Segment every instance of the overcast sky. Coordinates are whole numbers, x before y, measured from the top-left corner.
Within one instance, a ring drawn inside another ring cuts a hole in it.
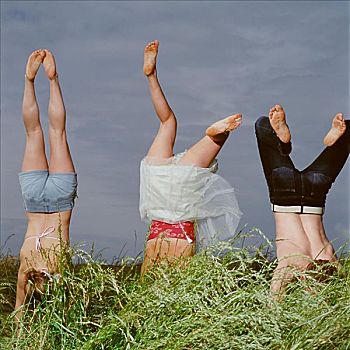
[[[159,78],[169,101],[177,116],[179,125],[176,152],[187,149],[202,136],[206,127],[218,118],[235,113],[243,113],[243,126],[233,133],[219,156],[220,174],[236,188],[243,215],[240,226],[259,227],[270,239],[274,238],[274,223],[269,204],[267,188],[258,155],[253,125],[258,117],[267,113],[270,106],[280,102],[285,108],[293,139],[292,158],[299,169],[306,167],[323,149],[322,140],[335,113],[342,112],[349,119],[349,2],[324,1],[318,2],[262,2],[171,2],[35,1],[1,1],[1,245],[12,234],[5,247],[17,254],[27,228],[17,176],[21,164],[25,142],[25,135],[21,117],[21,107],[25,66],[28,55],[35,49],[48,47],[55,55],[67,112],[68,137],[79,180],[78,199],[74,210],[71,229],[72,243],[86,242],[86,248],[95,242],[96,250],[104,249],[103,255],[108,258],[119,254],[135,255],[142,251],[147,225],[140,220],[138,209],[139,187],[139,164],[154,136],[159,124],[152,108],[145,78],[142,73],[143,46],[153,39],[160,39]],[[349,239],[349,160],[328,195],[324,226],[337,249]],[[47,131],[48,82],[41,68],[35,82],[43,126]]]

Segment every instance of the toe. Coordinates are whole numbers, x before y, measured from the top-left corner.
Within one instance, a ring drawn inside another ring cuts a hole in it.
[[[339,113],[335,115],[334,120],[335,121],[339,121],[340,123],[343,119],[343,117],[342,113]]]
[[[282,109],[282,107],[280,105],[276,104],[275,107],[276,112],[277,111],[281,111]]]

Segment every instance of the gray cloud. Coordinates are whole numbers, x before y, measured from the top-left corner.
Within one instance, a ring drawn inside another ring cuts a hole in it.
[[[322,138],[329,126],[331,116],[340,110],[349,116],[349,4],[345,2],[68,2],[18,2],[2,1],[1,6],[1,234],[2,243],[10,233],[17,233],[7,244],[14,252],[19,250],[24,229],[21,197],[16,175],[20,166],[25,140],[21,117],[24,66],[29,53],[36,48],[49,47],[55,54],[67,110],[70,146],[79,175],[79,198],[72,223],[72,241],[96,242],[97,249],[108,247],[107,258],[117,254],[126,242],[129,255],[141,251],[146,225],[139,220],[138,209],[139,162],[149,147],[157,127],[142,69],[142,54],[144,43],[155,38],[160,39],[159,76],[167,96],[179,119],[179,128],[176,151],[187,148],[204,134],[205,127],[219,117],[237,112],[244,113],[244,125],[232,135],[219,157],[221,174],[236,187],[244,216],[241,223],[259,227],[272,239],[274,233],[273,220],[269,208],[266,186],[257,152],[253,126],[254,120],[275,103],[281,103],[286,109],[293,134],[293,159],[299,168],[306,167],[322,149]],[[329,197],[325,220],[327,232],[338,248],[349,238],[349,161],[334,185]],[[47,128],[48,83],[41,71],[37,80],[37,91],[44,128]],[[135,249],[135,230],[138,238]]]

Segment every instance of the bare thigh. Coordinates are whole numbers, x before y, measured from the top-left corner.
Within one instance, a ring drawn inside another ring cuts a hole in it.
[[[23,160],[22,165],[22,172],[37,170],[48,170],[48,165],[46,156],[45,151],[44,136],[40,126],[36,131],[27,133],[26,142]]]
[[[219,143],[213,141],[209,136],[205,136],[191,147],[180,160],[178,164],[187,165],[193,165],[204,168],[208,168],[220,151],[227,137],[223,138],[223,141]]]
[[[158,131],[148,152],[147,156],[157,158],[169,158],[173,156],[173,149],[176,137],[177,126],[177,122],[175,116],[173,115],[165,122],[161,123]]]
[[[65,173],[66,172],[75,172],[74,166],[70,152],[69,146],[67,141],[67,137],[65,132],[56,132],[49,129],[50,148],[50,152],[49,171],[54,173],[61,172]]]

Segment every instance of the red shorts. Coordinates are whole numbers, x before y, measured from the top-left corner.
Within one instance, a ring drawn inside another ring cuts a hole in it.
[[[195,241],[195,236],[194,223],[190,221],[185,221],[174,224],[167,223],[162,221],[152,220],[150,227],[148,239],[149,240],[156,238],[160,235],[164,238],[171,238],[184,239],[191,243]]]

